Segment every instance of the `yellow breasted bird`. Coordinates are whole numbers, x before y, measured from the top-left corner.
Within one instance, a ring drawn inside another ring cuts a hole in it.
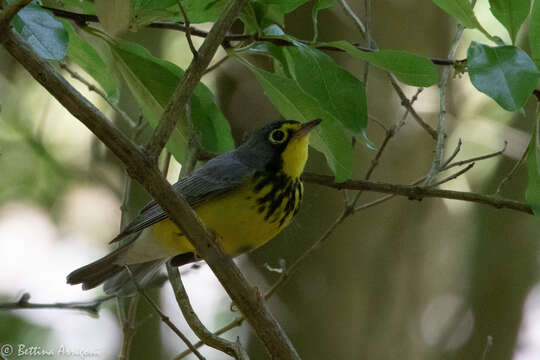
[[[308,155],[309,132],[322,121],[318,119],[303,124],[296,121],[281,121],[272,123],[258,130],[243,144],[233,151],[221,154],[173,185],[175,191],[183,195],[206,225],[220,235],[221,244],[226,252],[234,256],[257,248],[274,237],[289,224],[299,209],[303,194],[303,186],[300,180]],[[138,215],[111,243],[122,240],[121,246],[101,259],[75,270],[66,277],[69,284],[82,284],[83,289],[92,289],[107,280],[104,287],[107,293],[123,292],[131,280],[123,266],[128,264],[137,281],[144,283],[157,271],[163,262],[172,257],[172,264],[179,266],[197,260],[194,247],[156,202],[152,201],[143,208]]]

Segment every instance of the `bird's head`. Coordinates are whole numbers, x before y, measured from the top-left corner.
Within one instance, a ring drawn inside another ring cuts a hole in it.
[[[274,122],[267,125],[253,133],[249,139],[241,146],[237,149],[239,157],[245,162],[254,167],[260,171],[281,172],[290,177],[295,178],[299,177],[303,171],[308,156],[309,132],[321,122],[320,118],[306,123],[291,120]]]

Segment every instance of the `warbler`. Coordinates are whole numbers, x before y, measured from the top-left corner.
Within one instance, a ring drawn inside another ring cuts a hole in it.
[[[322,120],[317,119],[306,123],[288,120],[271,123],[258,130],[243,144],[233,151],[219,155],[173,185],[174,191],[182,195],[208,227],[217,233],[222,246],[227,253],[234,256],[256,249],[274,237],[287,226],[298,212],[303,195],[303,186],[300,178],[308,157],[309,134]],[[151,201],[140,212],[110,243],[122,241],[120,247],[100,259],[70,273],[67,277],[68,284],[81,284],[84,290],[93,288],[110,279],[105,285],[105,292],[119,292],[133,276],[142,283],[168,259],[172,258],[172,264],[180,266],[197,260],[196,251],[183,232],[170,219],[168,215],[155,201]],[[127,273],[124,265],[129,265],[132,275]]]

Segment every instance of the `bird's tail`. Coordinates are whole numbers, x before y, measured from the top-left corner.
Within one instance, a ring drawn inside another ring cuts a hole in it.
[[[143,263],[128,265],[131,272],[130,275],[125,268],[120,272],[105,281],[103,288],[106,294],[114,294],[118,296],[131,296],[137,294],[137,289],[132,279],[136,280],[137,285],[144,289],[154,279],[167,259],[163,258]]]
[[[142,263],[129,265],[130,275],[125,269],[106,280],[103,287],[105,294],[114,294],[118,296],[131,296],[136,294],[137,290],[133,281],[134,278],[138,286],[144,288],[153,284],[157,285],[159,283],[157,275],[158,275],[162,266],[168,259],[167,258],[163,258]],[[171,259],[171,265],[177,267],[191,263],[197,260],[197,258],[192,251],[188,253],[180,254]]]
[[[97,260],[70,273],[67,277],[67,283],[73,285],[78,284],[82,284],[82,289],[86,290],[94,288],[102,283],[106,280],[121,272],[124,268],[123,266],[117,263],[117,261],[129,248],[131,244],[128,243],[123,245],[109,254]]]

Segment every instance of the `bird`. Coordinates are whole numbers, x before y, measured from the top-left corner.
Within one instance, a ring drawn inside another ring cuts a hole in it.
[[[234,150],[216,156],[191,173],[172,185],[175,192],[182,195],[208,227],[217,233],[221,245],[227,254],[235,256],[251,251],[263,245],[283,230],[298,213],[303,196],[303,185],[300,178],[307,161],[310,132],[321,123],[321,118],[303,123],[291,119],[273,122],[255,131],[244,143]],[[180,266],[199,260],[194,247],[183,233],[156,201],[150,201],[139,213],[110,243],[120,243],[119,247],[103,257],[70,273],[67,277],[67,283],[72,285],[81,284],[83,290],[92,289],[105,282],[104,289],[106,293],[129,294],[133,289],[134,282],[146,283],[159,269],[164,262],[170,260],[172,265]]]

